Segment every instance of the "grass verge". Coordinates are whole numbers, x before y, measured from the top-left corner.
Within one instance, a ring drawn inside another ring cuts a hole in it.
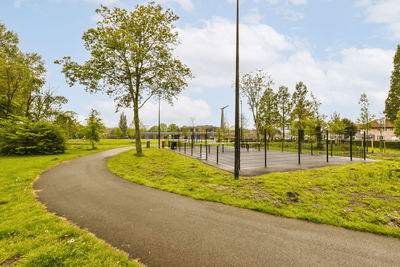
[[[242,177],[238,180],[234,180],[232,174],[207,165],[193,159],[165,150],[148,149],[141,157],[134,156],[134,151],[126,152],[113,157],[108,162],[109,169],[117,175],[136,183],[202,200],[212,201],[282,216],[338,226],[342,227],[400,238],[400,162],[395,159],[388,159],[378,162],[366,164],[362,163],[283,173],[275,173],[254,177]]]
[[[113,248],[101,240],[46,211],[44,207],[36,200],[32,191],[32,182],[41,172],[49,167],[70,159],[97,152],[124,146],[131,146],[132,142],[128,140],[102,140],[97,146],[97,150],[90,150],[88,143],[73,144],[69,143],[65,154],[40,156],[26,156],[10,157],[0,156],[0,266],[10,266],[14,264],[20,266],[141,266],[138,262],[130,260],[127,255]]]

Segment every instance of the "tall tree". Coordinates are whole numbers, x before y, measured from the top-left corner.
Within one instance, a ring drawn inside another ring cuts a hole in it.
[[[64,130],[68,138],[74,138],[78,136],[78,133],[82,126],[78,121],[77,117],[77,113],[76,113],[72,111],[66,111],[64,112],[59,112],[56,117],[54,123],[60,126],[60,128]]]
[[[394,126],[395,128],[394,132],[395,136],[400,137],[400,111],[398,111],[396,118],[396,120],[394,122]]]
[[[285,130],[286,126],[290,125],[290,119],[291,119],[290,115],[292,107],[291,96],[290,91],[289,93],[288,87],[284,86],[280,86],[276,96],[277,100],[279,115],[279,125],[282,129],[283,139],[285,139]]]
[[[362,93],[360,98],[359,103],[361,107],[361,112],[360,117],[358,120],[358,122],[362,125],[362,129],[366,131],[367,136],[368,138],[369,132],[369,131],[372,127],[372,123],[375,117],[375,115],[371,113],[369,108],[370,104],[367,95],[364,93]]]
[[[253,119],[256,129],[257,140],[260,141],[260,134],[259,129],[260,119],[260,115],[259,111],[260,107],[260,102],[264,92],[267,88],[271,88],[274,83],[270,75],[262,70],[257,70],[259,71],[244,74],[241,76],[240,83],[240,87],[242,96],[246,98],[247,102],[250,107],[251,111],[252,111]]]
[[[33,95],[29,116],[32,120],[36,121],[45,120],[54,120],[61,111],[61,106],[69,101],[63,96],[59,96],[55,95],[53,91],[49,88],[50,89],[40,90]]]
[[[344,133],[346,137],[353,136],[357,131],[357,125],[349,119],[345,118],[343,118],[342,121],[345,126],[345,129]]]
[[[172,55],[179,42],[177,33],[174,24],[179,18],[169,9],[164,10],[161,5],[152,1],[144,5],[137,5],[134,11],[130,12],[116,7],[112,9],[103,6],[95,11],[101,18],[97,23],[97,27],[88,30],[83,36],[85,47],[91,53],[91,58],[82,65],[72,61],[69,56],[55,62],[63,65],[63,71],[71,87],[76,83],[84,85],[86,90],[92,93],[101,91],[113,96],[118,108],[133,108],[136,137],[136,150],[138,154],[142,154],[139,111],[152,96],[160,96],[170,103],[187,85],[187,79],[193,77],[190,69]]]
[[[308,91],[307,87],[303,82],[299,82],[296,86],[296,90],[292,95],[292,99],[293,107],[291,115],[292,123],[294,129],[301,130],[305,130],[312,114],[312,104],[308,97]]]
[[[168,127],[166,123],[160,123],[160,131],[163,132],[168,132]]]
[[[277,97],[271,88],[267,88],[264,92],[260,102],[260,110],[259,129],[265,129],[270,140],[276,132],[277,127],[279,122],[279,115]]]
[[[45,82],[44,75],[46,71],[42,57],[35,53],[23,53],[18,47],[18,36],[13,32],[6,29],[5,25],[0,23],[0,117],[6,118],[10,115],[20,115],[31,119],[30,115],[33,102],[36,94],[40,93],[41,89]]]
[[[310,121],[309,119],[308,128],[309,129],[308,133],[316,137],[317,145],[318,149],[322,149],[323,146],[322,141],[322,130],[325,128],[326,124],[325,120],[327,115],[321,114],[320,109],[321,104],[322,104],[312,92],[311,93],[311,101],[310,99],[311,106],[310,110],[311,112]]]
[[[99,112],[96,110],[92,109],[88,118],[87,119],[87,124],[85,136],[86,139],[89,140],[92,146],[92,149],[95,149],[95,143],[99,142],[100,140],[101,135],[104,131],[105,127],[103,123],[102,124],[102,120],[99,116]]]
[[[168,128],[168,132],[170,132],[174,134],[180,131],[179,127],[175,124],[173,123],[169,125]]]
[[[123,113],[121,113],[119,123],[119,127],[122,132],[121,137],[126,137],[127,135],[127,130],[128,128],[126,115]]]
[[[396,118],[398,111],[400,111],[400,44],[399,46],[398,44],[396,53],[394,57],[393,64],[394,62],[394,69],[392,73],[391,79],[391,83],[389,93],[387,98],[385,102],[385,108],[384,112],[386,116],[389,120],[393,122]]]
[[[346,129],[346,125],[344,121],[340,118],[340,114],[336,112],[334,112],[331,116],[331,118],[329,122],[328,122],[330,130],[330,131],[336,135],[340,135],[345,134]]]

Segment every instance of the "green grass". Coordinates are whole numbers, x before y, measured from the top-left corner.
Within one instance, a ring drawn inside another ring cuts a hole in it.
[[[76,157],[114,148],[133,145],[126,140],[103,140],[97,146],[98,150],[90,150],[87,143],[76,144],[76,141],[70,141],[65,154],[40,156],[27,156],[11,157],[0,156],[0,266],[8,266],[14,263],[19,266],[139,266],[138,262],[130,260],[127,255],[115,249],[88,233],[74,226],[50,213],[35,199],[32,188],[33,181],[42,171],[51,166]]]
[[[257,177],[241,177],[238,181],[234,180],[232,174],[204,164],[196,160],[165,150],[147,149],[142,157],[135,156],[133,151],[126,152],[113,157],[108,161],[108,166],[112,172],[133,182],[202,200],[213,201],[277,215],[327,224],[400,238],[400,162],[393,158],[368,164],[360,163],[355,164],[284,173],[274,173]]]

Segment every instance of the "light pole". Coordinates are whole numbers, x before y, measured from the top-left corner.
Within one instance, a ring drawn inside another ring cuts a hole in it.
[[[239,115],[239,62],[239,0],[237,0],[236,17],[236,67],[235,90],[235,146],[234,169],[234,175],[235,179],[239,179],[240,163],[240,138]]]
[[[160,97],[159,95],[159,99],[158,112],[158,148],[160,149],[161,138],[160,123]]]
[[[240,126],[241,132],[240,134],[241,138],[241,142],[243,139],[243,113],[242,100],[240,100],[240,107],[241,111],[240,118]]]

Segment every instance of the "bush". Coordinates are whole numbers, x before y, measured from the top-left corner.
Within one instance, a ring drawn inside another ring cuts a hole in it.
[[[30,121],[11,119],[13,120],[0,120],[0,153],[10,155],[19,155],[42,154],[52,154],[63,153],[65,150],[65,137],[60,129],[56,126],[48,122],[30,122]]]

